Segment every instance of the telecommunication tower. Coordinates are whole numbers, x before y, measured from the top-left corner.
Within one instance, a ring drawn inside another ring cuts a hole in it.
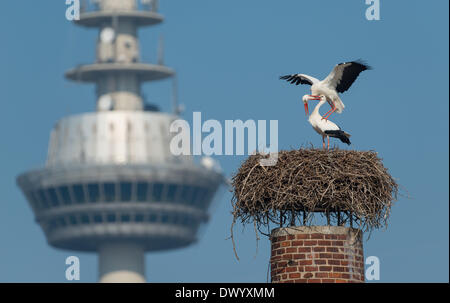
[[[99,253],[99,282],[145,282],[145,252],[166,250],[184,247],[196,242],[199,226],[208,221],[208,209],[217,190],[224,180],[219,167],[211,158],[203,158],[199,165],[189,156],[174,156],[169,148],[172,135],[169,131],[170,124],[178,118],[176,108],[174,114],[161,112],[154,105],[146,104],[141,95],[141,83],[173,77],[175,73],[160,60],[155,64],[142,63],[140,59],[138,28],[162,23],[163,17],[157,12],[158,4],[157,0],[97,0],[83,3],[79,21],[75,21],[76,25],[99,29],[96,63],[81,65],[67,72],[66,76],[69,80],[95,84],[97,95],[97,111],[66,117],[58,121],[51,132],[47,161],[43,168],[26,172],[17,177],[17,182],[33,210],[37,223],[41,226],[50,245],[61,249]]]

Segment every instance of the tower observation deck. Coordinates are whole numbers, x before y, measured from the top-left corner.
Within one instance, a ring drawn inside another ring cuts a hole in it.
[[[50,245],[57,248],[78,251],[99,252],[99,282],[145,282],[145,252],[166,250],[185,247],[197,241],[198,227],[208,221],[208,209],[218,188],[224,180],[220,169],[206,161],[197,164],[190,156],[175,156],[171,154],[169,146],[172,135],[169,131],[170,124],[179,117],[175,114],[159,112],[153,107],[146,106],[141,95],[141,83],[172,77],[175,71],[161,64],[149,64],[140,61],[138,31],[140,27],[161,23],[164,19],[157,11],[157,0],[97,0],[83,2],[80,20],[74,22],[78,25],[98,29],[97,60],[92,64],[79,66],[67,72],[66,79],[96,84],[97,90],[97,111],[66,117],[58,121],[51,132],[47,161],[43,168],[26,172],[18,176],[17,183],[25,195]]]

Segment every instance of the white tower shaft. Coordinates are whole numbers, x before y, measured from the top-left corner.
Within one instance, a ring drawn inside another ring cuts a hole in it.
[[[142,283],[146,282],[145,277],[145,264],[144,249],[138,245],[133,243],[111,243],[100,246],[99,251],[99,281],[102,283]]]

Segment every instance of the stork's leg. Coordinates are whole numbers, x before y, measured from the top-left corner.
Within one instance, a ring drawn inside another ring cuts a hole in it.
[[[328,120],[328,118],[331,114],[335,112],[337,108],[335,107],[331,110],[332,111],[328,113],[328,114],[321,118],[323,119]]]
[[[320,100],[320,96],[316,95],[308,95],[310,101],[311,100]]]
[[[334,105],[334,103],[332,103],[332,108],[322,117],[322,121],[323,119],[327,120],[330,115],[337,109]]]
[[[322,136],[323,145],[323,149],[325,149],[325,138],[326,137]]]
[[[328,140],[327,148],[329,151],[330,142],[330,138],[331,137],[327,136],[327,142]]]

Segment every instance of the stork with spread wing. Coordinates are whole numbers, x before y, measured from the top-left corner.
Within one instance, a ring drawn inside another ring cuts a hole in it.
[[[293,84],[299,85],[300,84],[306,84],[311,85],[311,93],[310,98],[317,100],[320,96],[324,96],[331,107],[331,110],[326,113],[322,118],[326,120],[334,111],[341,113],[345,107],[338,93],[342,93],[348,90],[362,71],[371,69],[371,67],[359,60],[358,61],[346,62],[336,65],[328,76],[323,80],[319,80],[311,76],[303,74],[293,74],[280,77],[280,79],[285,80]]]

